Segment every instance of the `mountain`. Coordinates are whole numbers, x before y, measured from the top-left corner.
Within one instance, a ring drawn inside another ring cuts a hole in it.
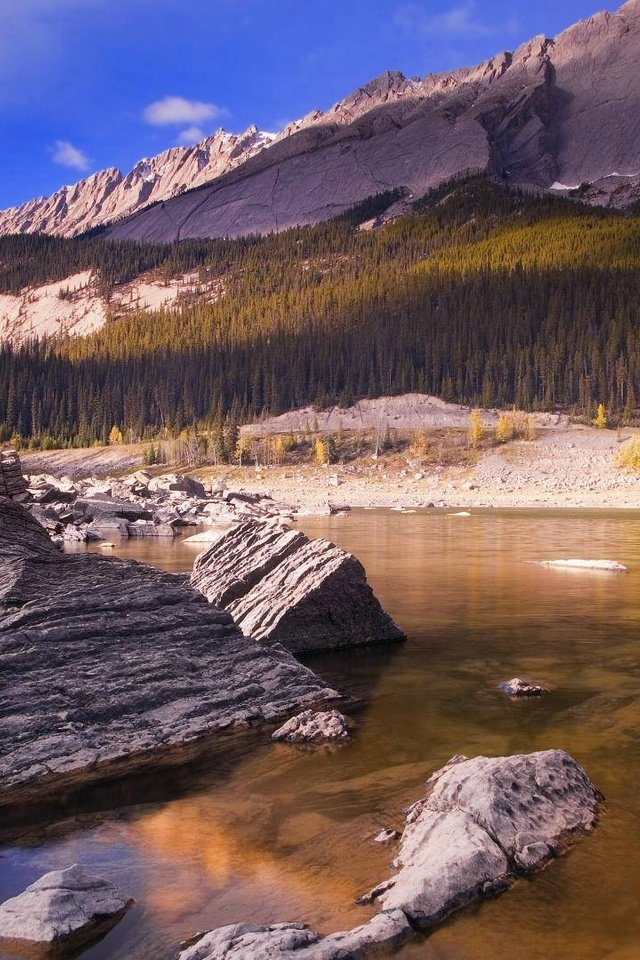
[[[0,213],[0,234],[35,231],[68,236],[107,223],[107,237],[154,241],[244,235],[322,221],[377,192],[402,187],[416,198],[453,175],[481,170],[511,183],[559,191],[580,190],[582,199],[595,204],[624,207],[640,197],[640,0],[630,0],[615,13],[601,13],[575,25],[552,40],[540,35],[511,53],[506,51],[475,67],[413,80],[393,71],[377,78],[325,112],[315,111],[274,136],[260,133],[254,126],[238,137],[221,130],[195,147],[173,149],[137,164],[127,176],[112,168],[57,193]]]
[[[71,186],[65,186],[51,196],[37,198],[22,205],[0,212],[0,234],[34,232],[70,236],[120,218],[154,202],[168,199],[182,192],[213,180],[262,150],[272,141],[273,136],[259,131],[254,125],[238,136],[221,129],[197,145],[190,147],[174,147],[154,157],[141,159],[125,177],[116,167],[101,171]]]

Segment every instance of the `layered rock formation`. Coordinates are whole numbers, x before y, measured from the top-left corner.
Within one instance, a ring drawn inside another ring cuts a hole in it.
[[[196,559],[191,584],[213,603],[228,610],[243,633],[261,641],[277,642],[296,653],[400,640],[404,635],[381,607],[367,581],[364,569],[357,559],[326,540],[311,540],[299,531],[294,531],[277,521],[249,521],[237,525]]]
[[[0,451],[0,497],[5,497],[11,499],[25,498],[27,491],[27,485],[22,473],[21,463],[18,455],[12,451]]]
[[[396,72],[384,74],[324,112],[315,110],[271,139],[252,128],[237,137],[221,131],[193,148],[176,148],[138,164],[126,178],[116,169],[105,170],[48,198],[41,198],[0,214],[0,233],[40,230],[67,235],[113,220],[110,237],[165,241],[194,237],[218,237],[270,231],[325,219],[378,192],[402,186],[417,196],[453,175],[471,170],[485,171],[512,183],[564,190],[582,186],[585,200],[622,207],[640,198],[640,71],[640,0],[629,0],[615,14],[601,13],[575,25],[552,40],[539,36],[512,52],[503,52],[476,67],[411,80]]]
[[[124,913],[132,901],[124,896],[113,884],[101,878],[90,875],[81,866],[76,865],[48,873],[32,884],[22,893],[0,905],[0,940],[12,940],[36,944],[55,944],[72,940],[75,946],[79,940],[85,942],[98,932],[104,933],[106,927],[115,923]]]
[[[266,646],[241,635],[228,613],[210,604],[181,577],[133,562],[87,554],[63,556],[40,525],[21,505],[0,498],[0,805],[18,803],[22,797],[56,789],[69,781],[115,776],[144,761],[158,762],[171,748],[213,733],[292,713],[303,705],[329,700],[338,695],[281,647]]]

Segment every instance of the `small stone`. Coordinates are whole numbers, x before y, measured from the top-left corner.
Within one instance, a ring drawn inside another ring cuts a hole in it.
[[[509,697],[538,697],[548,693],[547,689],[541,686],[530,683],[520,678],[514,678],[499,685],[499,689]]]
[[[307,710],[289,720],[272,734],[272,740],[293,743],[316,743],[326,741],[343,741],[349,739],[349,726],[345,717],[339,712],[335,710],[320,712]]]
[[[392,842],[400,836],[397,830],[385,828],[375,837],[373,842],[380,844],[387,844]]]

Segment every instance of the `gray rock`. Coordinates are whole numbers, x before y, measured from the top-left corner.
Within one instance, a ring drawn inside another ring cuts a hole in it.
[[[272,734],[272,740],[293,743],[314,743],[326,741],[346,741],[349,737],[349,726],[345,717],[339,712],[335,710],[323,712],[307,710],[289,720]]]
[[[82,867],[76,865],[48,873],[31,885],[21,894],[0,904],[0,939],[25,941],[42,944],[47,944],[90,933],[98,927],[103,930],[106,921],[117,922],[132,901],[122,895],[114,885],[105,880],[86,873]]]
[[[22,473],[21,463],[18,455],[13,451],[0,451],[0,497],[6,497],[12,499],[25,496],[27,489],[27,485]]]
[[[392,842],[399,838],[400,834],[395,829],[386,828],[381,831],[373,838],[373,842],[381,844],[387,844]]]
[[[537,753],[496,758],[478,757],[472,760],[458,756],[429,779],[427,797],[410,808],[396,863],[400,871],[362,901],[378,900],[387,909],[402,909],[416,927],[427,928],[476,898],[493,895],[507,888],[518,876],[536,871],[566,846],[572,837],[594,829],[601,797],[583,769],[563,750],[551,750]]]
[[[548,692],[546,688],[535,684],[530,683],[520,678],[514,678],[499,685],[499,689],[509,697],[538,697],[543,695]]]
[[[305,925],[292,923],[269,926],[238,924],[223,927],[205,934],[193,944],[180,953],[179,960],[247,960],[347,960],[358,960],[402,945],[415,934],[403,911],[395,910],[381,913],[354,930],[332,934],[323,938]]]
[[[164,474],[151,478],[148,482],[147,487],[150,492],[155,493],[183,493],[189,496],[204,499],[206,496],[205,489],[202,483],[189,476],[180,474]]]
[[[281,647],[259,644],[241,634],[228,613],[211,605],[180,576],[134,562],[91,554],[62,555],[25,507],[0,499],[0,804],[19,808],[24,794],[52,794],[67,783],[114,776],[140,764],[161,762],[171,746],[195,740],[213,732],[288,715],[302,707],[334,698],[338,695]]]
[[[404,635],[382,608],[367,581],[364,569],[357,559],[326,540],[309,540],[301,531],[294,531],[277,521],[247,521],[236,526],[196,559],[191,583],[210,600],[228,610],[244,634],[262,641],[279,642],[294,653],[378,643],[403,639]]]

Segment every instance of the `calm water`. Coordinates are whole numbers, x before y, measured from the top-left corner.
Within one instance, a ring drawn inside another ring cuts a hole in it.
[[[151,803],[134,782],[111,798],[111,811],[62,821],[46,837],[36,834],[0,852],[0,899],[17,893],[45,871],[78,861],[116,882],[137,900],[134,909],[102,942],[82,954],[88,960],[169,960],[179,940],[203,929],[235,921],[303,920],[326,932],[360,922],[371,913],[353,905],[355,897],[388,875],[392,852],[370,842],[381,826],[402,826],[401,808],[421,795],[424,778],[454,754],[501,754],[555,747],[568,749],[585,767],[608,800],[598,831],[534,879],[520,882],[499,899],[461,913],[400,955],[410,960],[637,960],[640,950],[640,513],[606,514],[486,511],[465,519],[434,512],[357,511],[347,517],[304,521],[307,533],[329,537],[361,558],[379,598],[410,636],[407,643],[396,648],[317,656],[308,662],[336,686],[364,702],[353,711],[358,733],[349,745],[320,753],[273,745],[262,732],[236,755],[203,763],[187,777],[165,774]],[[131,543],[117,551],[175,570],[189,570],[197,549],[183,544]],[[615,559],[632,568],[626,575],[550,570],[526,561],[565,556]],[[540,701],[511,703],[496,692],[497,682],[518,674],[546,684],[553,692]]]

